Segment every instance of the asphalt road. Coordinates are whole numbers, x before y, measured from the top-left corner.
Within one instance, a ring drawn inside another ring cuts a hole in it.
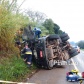
[[[80,72],[84,72],[84,51],[80,51],[82,52],[78,55],[74,57],[73,56],[73,60],[76,66],[79,71]]]
[[[72,58],[73,62],[74,60],[75,68],[74,66],[72,63],[70,63],[64,66],[65,67],[61,67],[59,68],[55,67],[51,70],[47,70],[43,69],[40,70],[28,80],[26,81],[29,83],[43,84],[80,84],[77,82],[70,82],[66,81],[66,74],[68,71],[72,71],[71,70],[76,68],[77,70],[78,68],[79,72],[83,72],[84,70],[84,60],[83,62],[84,58],[84,53],[82,50],[81,53],[78,55]]]

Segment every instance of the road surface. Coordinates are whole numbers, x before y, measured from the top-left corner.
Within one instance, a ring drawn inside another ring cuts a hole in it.
[[[58,67],[54,67],[52,70],[48,70],[42,69],[40,70],[28,80],[26,81],[30,83],[43,84],[80,84],[77,82],[70,82],[66,81],[66,73],[71,70],[76,68],[76,69],[80,70],[78,71],[80,72],[84,71],[84,60],[83,62],[84,58],[84,53],[82,50],[80,54],[76,56],[71,59],[72,60],[74,61],[74,65],[71,63],[68,64],[63,67],[57,68]]]
[[[76,66],[79,71],[80,72],[84,72],[84,51],[80,51],[82,52],[77,56],[73,58],[73,60]]]

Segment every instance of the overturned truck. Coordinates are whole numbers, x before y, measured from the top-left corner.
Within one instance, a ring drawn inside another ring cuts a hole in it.
[[[23,33],[23,38],[26,42],[28,42],[30,48],[31,48],[33,55],[34,62],[36,63],[38,67],[43,67],[47,69],[52,69],[54,65],[61,65],[61,63],[77,55],[78,54],[77,50],[73,48],[70,44],[68,40],[69,38],[68,34],[66,33],[64,33],[60,35],[56,34],[54,34],[46,36],[36,39],[32,38],[34,39],[30,38],[31,39],[26,38],[24,39],[25,36],[27,37],[28,37],[31,35],[27,36],[26,35],[26,34],[24,35]]]

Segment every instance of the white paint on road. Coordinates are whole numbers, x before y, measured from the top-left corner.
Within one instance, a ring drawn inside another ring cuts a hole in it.
[[[79,71],[73,59],[71,57],[71,60],[75,69]]]
[[[73,60],[73,64],[75,68],[79,69],[80,72],[84,72],[84,52],[83,54],[84,51],[81,51],[81,53],[71,59],[72,62]]]

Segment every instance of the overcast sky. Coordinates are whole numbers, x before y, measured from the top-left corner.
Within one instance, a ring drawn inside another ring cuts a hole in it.
[[[50,18],[57,24],[60,26],[61,30],[62,30],[68,33],[70,37],[70,41],[74,41],[76,42],[82,40],[84,40],[84,29],[83,31],[84,27],[84,0],[25,0],[25,1],[21,8],[24,9],[24,8],[27,9],[31,9],[37,11],[43,12],[44,13]],[[24,0],[18,0],[19,4],[22,4],[20,3]]]

